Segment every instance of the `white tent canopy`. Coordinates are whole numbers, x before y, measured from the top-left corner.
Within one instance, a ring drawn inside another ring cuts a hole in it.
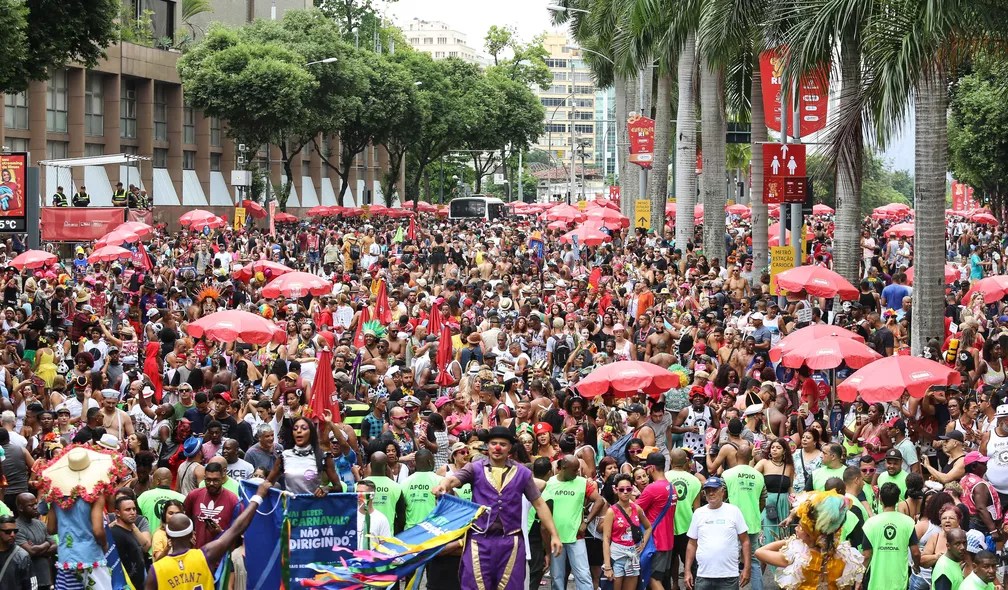
[[[65,168],[69,168],[85,166],[98,166],[118,164],[135,165],[140,161],[147,161],[151,159],[150,157],[141,156],[122,153],[120,154],[48,160],[42,160],[38,162],[38,165]]]

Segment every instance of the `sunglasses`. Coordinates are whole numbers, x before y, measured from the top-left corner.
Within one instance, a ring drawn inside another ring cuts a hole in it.
[[[866,469],[864,468],[860,471],[864,474],[873,474],[877,472],[877,469],[872,468],[868,468]]]
[[[632,493],[633,489],[632,487],[620,487],[615,490],[619,493]]]
[[[637,455],[642,453],[642,449],[631,449],[627,451],[630,453],[628,454]]]
[[[15,528],[13,529],[0,529],[0,534],[8,534],[13,535],[17,533],[19,529]]]

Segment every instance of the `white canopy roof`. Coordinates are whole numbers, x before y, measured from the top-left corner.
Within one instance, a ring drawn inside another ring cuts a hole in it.
[[[121,153],[121,154],[108,155],[74,158],[70,158],[38,161],[38,165],[67,168],[86,166],[100,166],[114,164],[134,164],[138,161],[145,161],[152,158],[141,156]]]

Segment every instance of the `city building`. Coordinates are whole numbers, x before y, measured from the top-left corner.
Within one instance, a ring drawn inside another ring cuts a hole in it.
[[[106,49],[107,58],[89,70],[73,64],[54,72],[49,80],[32,82],[27,91],[3,96],[4,111],[0,132],[0,145],[13,152],[29,151],[31,164],[48,160],[128,153],[143,158],[136,167],[115,165],[65,168],[47,166],[40,174],[43,205],[51,205],[51,196],[60,185],[68,195],[85,185],[93,206],[111,206],[111,195],[116,182],[141,186],[152,196],[156,221],[174,222],[182,211],[201,206],[223,212],[238,200],[237,188],[231,184],[231,172],[238,167],[236,147],[227,136],[226,122],[203,116],[201,112],[186,105],[176,65],[181,52],[123,42]],[[337,202],[341,179],[325,165],[320,154],[309,144],[293,163],[294,183],[287,206],[294,209],[321,205],[383,203],[380,186],[381,171],[387,167],[387,153],[378,145],[357,156],[344,202]],[[234,16],[228,9],[239,9],[244,19],[247,1],[213,0],[214,15],[229,23]],[[285,181],[279,150],[274,147],[268,158],[272,183],[275,187]],[[176,2],[162,2],[165,12],[152,22],[156,28],[161,21],[165,31],[174,29]],[[278,2],[286,10],[311,5],[310,0]],[[322,142],[325,150],[335,158],[338,151],[337,139]],[[269,7],[270,2],[258,1],[255,14],[261,16],[260,6]],[[268,159],[262,149],[259,161],[264,169]]]
[[[580,58],[581,50],[572,43],[565,34],[552,33],[545,36],[543,44],[549,56],[546,62],[553,75],[553,85],[547,89],[533,88],[545,109],[545,125],[544,132],[532,148],[548,152],[554,166],[570,168],[572,156],[576,165],[581,165],[582,153],[586,163],[595,165],[598,148],[596,117],[596,90],[591,71],[587,63]]]
[[[618,134],[616,122],[615,95],[615,88],[611,86],[604,89],[597,90],[595,94],[595,154],[594,164],[603,178],[614,179],[618,174],[621,152],[618,148],[617,138]]]
[[[435,59],[441,59],[455,57],[467,62],[479,65],[486,65],[486,60],[480,55],[478,51],[467,44],[467,36],[462,32],[452,29],[448,24],[438,21],[429,21],[415,18],[403,28],[403,33],[409,43],[415,50],[426,53]]]

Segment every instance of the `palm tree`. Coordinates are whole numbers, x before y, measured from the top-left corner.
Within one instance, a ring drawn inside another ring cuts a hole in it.
[[[686,36],[679,54],[678,65],[678,97],[676,130],[675,191],[677,212],[675,230],[676,246],[685,253],[685,245],[693,240],[695,222],[693,213],[697,196],[697,177],[695,171],[697,152],[697,136],[695,111],[696,97],[694,90],[694,74],[696,66],[696,43],[695,34],[691,33]]]

